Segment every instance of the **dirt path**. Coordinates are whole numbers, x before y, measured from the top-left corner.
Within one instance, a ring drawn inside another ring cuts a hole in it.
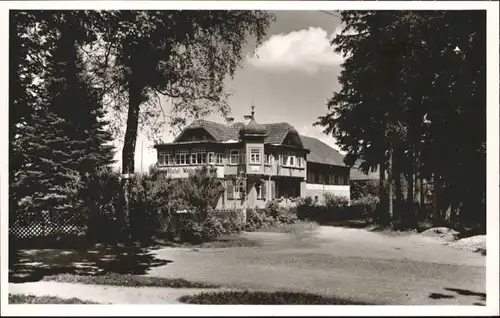
[[[319,227],[316,231],[300,236],[272,233],[245,233],[246,238],[260,241],[263,246],[257,247],[210,249],[175,249],[169,248],[156,251],[158,257],[172,261],[169,265],[153,268],[148,275],[177,278],[223,284],[236,288],[250,288],[268,290],[282,289],[348,297],[375,303],[394,304],[458,304],[477,305],[484,304],[485,282],[485,258],[481,255],[451,248],[436,240],[416,235],[391,237],[363,230],[328,227]]]

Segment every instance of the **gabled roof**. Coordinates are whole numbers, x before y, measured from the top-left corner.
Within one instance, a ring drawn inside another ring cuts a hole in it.
[[[203,128],[217,141],[222,142],[230,140],[239,140],[239,129],[242,127],[240,122],[233,125],[228,125],[206,120],[197,120],[185,128],[184,130],[174,141],[176,143],[187,129]],[[284,123],[279,123],[263,124],[267,131],[267,135],[264,142],[270,144],[280,144],[283,140],[289,131],[295,130],[292,125],[282,122]]]
[[[188,126],[175,138],[174,142],[177,142],[186,130],[190,129],[203,128],[217,141],[223,142],[228,140],[233,139],[237,140],[239,138],[238,133],[238,128],[228,125],[226,125],[210,121],[204,120],[197,120]]]
[[[299,135],[299,136],[304,148],[309,150],[310,152],[307,156],[307,161],[316,163],[340,166],[345,166],[343,159],[344,157],[336,150],[326,144],[315,138]],[[187,129],[203,128],[218,142],[225,142],[231,140],[239,140],[239,129],[242,127],[238,123],[231,125],[222,124],[206,120],[197,120],[188,126],[174,141],[175,144]],[[264,142],[267,144],[281,144],[289,132],[297,132],[293,126],[285,122],[277,123],[263,124],[267,132]]]
[[[283,123],[277,123],[265,124],[262,126],[266,127],[268,134],[267,138],[265,139],[265,143],[274,144],[281,144],[281,143],[284,139],[289,131],[294,130],[295,130],[293,126],[285,122],[281,122]]]
[[[300,135],[304,148],[311,150],[307,157],[307,161],[310,162],[324,164],[340,166],[345,166],[343,161],[344,157],[340,152],[336,150],[319,140],[315,138]]]

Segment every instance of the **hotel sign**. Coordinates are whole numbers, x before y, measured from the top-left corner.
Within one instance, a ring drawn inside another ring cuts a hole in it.
[[[167,176],[171,177],[173,179],[183,178],[187,178],[188,177],[190,173],[194,173],[196,170],[202,168],[199,166],[189,166],[185,167],[171,167],[160,169],[166,172]],[[211,167],[215,172],[218,178],[223,178],[224,176],[224,168],[222,167]]]

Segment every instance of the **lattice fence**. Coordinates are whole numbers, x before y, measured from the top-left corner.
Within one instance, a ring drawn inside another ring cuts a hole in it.
[[[15,221],[10,224],[9,229],[10,237],[16,239],[32,239],[41,237],[85,235],[87,228],[87,219],[82,213],[45,213],[41,212],[39,213],[27,214],[22,216],[18,216]]]

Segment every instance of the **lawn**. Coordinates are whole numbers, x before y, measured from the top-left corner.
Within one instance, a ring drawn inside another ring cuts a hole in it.
[[[98,304],[98,303],[86,301],[76,298],[70,298],[66,299],[57,297],[47,296],[39,296],[20,294],[9,294],[8,299],[8,304]]]
[[[125,274],[108,273],[104,275],[89,276],[66,274],[43,277],[43,281],[50,281],[64,283],[76,283],[92,285],[103,285],[129,287],[152,287],[175,288],[219,288],[220,286],[213,284],[209,284],[198,282],[193,282],[182,279],[176,279]]]
[[[201,293],[196,295],[182,296],[179,300],[180,302],[190,304],[204,304],[227,305],[243,304],[260,305],[368,305],[368,304],[347,299],[332,297],[324,297],[319,295],[308,293],[276,292],[268,292],[258,291],[254,292],[246,291],[229,291],[225,292],[219,292]]]
[[[293,224],[283,224],[276,226],[274,226],[257,230],[257,232],[267,232],[280,233],[297,234],[301,234],[305,232],[308,232],[313,231],[318,228],[318,224],[314,222],[304,221],[299,221]]]

